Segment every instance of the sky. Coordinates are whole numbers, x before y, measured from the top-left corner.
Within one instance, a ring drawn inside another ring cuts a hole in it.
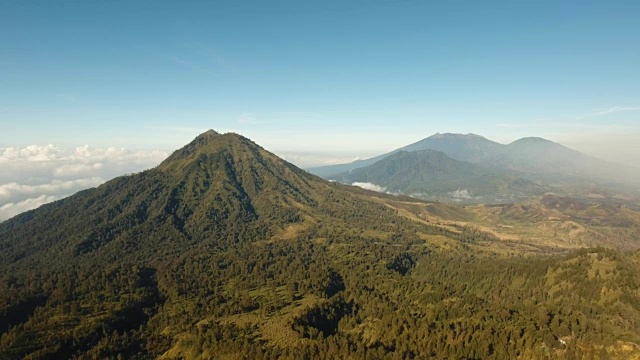
[[[384,153],[439,132],[476,133],[504,144],[525,136],[540,136],[605,159],[635,165],[640,155],[640,1],[309,1],[188,1],[0,1],[0,222],[7,209],[27,208],[130,171],[152,166],[205,130],[238,132],[301,167],[344,162]],[[75,181],[64,193],[19,187],[55,186],[64,181]]]

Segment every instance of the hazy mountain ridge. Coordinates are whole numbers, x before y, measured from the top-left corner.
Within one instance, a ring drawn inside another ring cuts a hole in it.
[[[422,150],[410,151],[400,150],[371,165],[352,170],[329,178],[344,183],[370,183],[383,187],[387,192],[406,194],[416,197],[442,201],[497,203],[511,202],[526,198],[530,196],[544,193],[547,189],[527,180],[511,175],[494,172],[489,169],[467,162],[455,160],[440,151],[432,150]]]
[[[608,170],[617,169],[634,174],[638,169],[598,159],[542,138],[532,137],[520,139],[506,145],[495,142],[474,134],[447,134],[434,135],[386,154],[365,160],[359,160],[349,164],[331,165],[309,169],[310,173],[327,174],[345,171],[371,164],[398,151],[436,150],[443,152],[453,159],[496,168],[507,168],[524,172],[535,173],[539,172],[557,174],[580,175],[598,174],[606,179]],[[343,170],[346,166],[350,169]],[[589,167],[595,168],[589,171]],[[602,167],[602,171],[597,170]]]
[[[416,142],[392,151],[369,159],[359,160],[346,164],[330,165],[307,169],[312,173],[325,177],[370,165],[398,151],[407,151],[434,150],[443,152],[453,159],[461,161],[469,161],[471,159],[481,157],[489,149],[493,148],[497,149],[502,145],[475,134],[465,134],[467,135],[446,133],[444,134],[436,133],[436,134]]]
[[[616,183],[634,185],[640,184],[640,169],[634,168],[605,161],[579,152],[545,139],[532,137],[520,139],[506,145],[495,142],[474,134],[452,134],[448,133],[434,135],[386,154],[370,159],[346,164],[320,167],[309,169],[310,172],[327,177],[372,164],[398,151],[415,151],[431,149],[443,152],[453,159],[473,163],[499,172],[514,171],[533,180],[539,180],[546,183],[561,182],[593,182]]]
[[[400,149],[407,151],[414,151],[430,149],[440,151],[457,160],[473,163],[483,163],[488,161],[501,152],[503,145],[487,139],[479,135],[470,133],[468,134],[437,133],[433,135],[417,142],[406,146]]]

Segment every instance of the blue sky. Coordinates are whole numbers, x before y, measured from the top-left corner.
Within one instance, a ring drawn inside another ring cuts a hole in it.
[[[542,136],[606,158],[631,163],[640,155],[640,1],[540,1],[530,2],[464,1],[437,2],[425,1],[323,1],[195,2],[131,1],[6,1],[0,2],[0,147],[53,144],[70,147],[81,145],[170,150],[179,147],[203,130],[236,131],[301,165],[336,161],[382,153],[439,132],[473,132],[504,143],[525,136]]]

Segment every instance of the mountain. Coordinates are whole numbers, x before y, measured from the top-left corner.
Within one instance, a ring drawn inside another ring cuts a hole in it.
[[[356,160],[350,163],[343,164],[327,165],[308,169],[309,172],[315,175],[319,176],[323,178],[330,178],[335,175],[371,165],[384,158],[400,150],[398,149],[386,154],[381,155],[366,159],[362,159]]]
[[[500,155],[490,159],[490,163],[485,163],[484,165],[496,167],[504,167],[534,176],[554,176],[561,181],[564,177],[581,181],[597,181],[625,183],[640,183],[640,170],[602,160],[568,148],[560,144],[538,137],[530,137],[517,140],[505,146],[505,150]]]
[[[88,256],[108,252],[114,259],[121,256],[122,247],[145,251],[145,239],[133,240],[135,234],[161,231],[175,243],[199,242],[214,237],[223,237],[230,241],[240,234],[250,233],[257,237],[265,237],[276,225],[270,219],[279,219],[280,212],[286,212],[293,220],[300,216],[293,203],[301,207],[314,204],[314,185],[319,179],[278,158],[247,139],[234,134],[220,134],[210,131],[199,136],[185,147],[175,152],[156,168],[131,176],[117,178],[96,189],[84,191],[72,197],[21,215],[2,225],[3,229],[12,228],[11,237],[24,240],[12,242],[12,247],[0,255],[0,259],[8,262],[10,254],[17,254],[22,261],[30,261],[30,256],[45,246],[47,251],[55,251],[55,256]],[[33,242],[29,234],[50,234],[48,241]],[[64,237],[68,232],[66,228],[74,228],[74,237]],[[32,221],[35,216],[40,221]]]
[[[400,150],[409,151],[417,151],[430,149],[440,151],[457,160],[475,163],[481,163],[489,161],[501,152],[503,145],[475,134],[455,134],[447,133],[443,134],[438,133],[412,144],[405,146]]]
[[[347,171],[370,165],[399,151],[409,151],[434,150],[443,152],[453,159],[468,162],[499,172],[504,172],[511,174],[515,172],[524,177],[534,181],[540,181],[546,184],[600,183],[612,185],[623,185],[637,187],[640,183],[640,169],[612,163],[584,154],[548,140],[535,137],[523,138],[506,145],[500,144],[474,134],[447,134],[434,135],[386,154],[369,159],[346,164],[326,166],[318,168],[308,169],[312,173],[328,178]]]
[[[310,172],[319,176],[328,177],[352,170],[358,168],[370,165],[386,157],[399,151],[406,151],[408,152],[426,150],[434,150],[442,152],[446,154],[450,157],[457,160],[471,162],[481,162],[499,152],[502,145],[475,134],[454,134],[448,133],[442,134],[438,133],[412,144],[403,147],[386,154],[363,160],[357,160],[351,163],[347,164],[330,165],[309,169]]]
[[[485,168],[466,162],[454,160],[442,152],[433,150],[419,150],[410,152],[402,150],[388,156],[374,164],[330,177],[330,179],[349,184],[356,183],[370,183],[384,188],[386,192],[408,194],[414,197],[449,201],[483,203],[498,203],[511,202],[544,193],[546,189],[530,181],[514,176],[493,172]]]
[[[503,220],[516,219],[526,232],[492,220],[500,216],[491,211],[518,212],[503,207],[470,209],[373,192],[323,180],[286,162],[241,135],[208,131],[171,155],[156,168],[112,180],[100,186],[22,214],[0,224],[0,359],[99,359],[318,358],[541,358],[549,354],[565,358],[631,357],[640,353],[640,253],[615,249],[623,238],[626,249],[635,249],[636,212],[621,212],[630,223],[616,223],[607,234],[587,223],[576,230],[570,218],[559,220],[552,232],[516,215]],[[562,240],[577,231],[584,246],[613,245],[609,248],[578,249],[579,245]],[[582,216],[592,209],[587,207],[574,215]]]

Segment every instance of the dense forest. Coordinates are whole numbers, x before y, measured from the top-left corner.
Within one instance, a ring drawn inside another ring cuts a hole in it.
[[[0,223],[0,359],[145,359],[152,358],[175,359],[333,359],[340,358],[369,359],[451,358],[466,359],[592,359],[640,356],[640,252],[601,247],[572,250],[550,246],[535,252],[497,252],[479,244],[502,241],[490,232],[470,226],[425,221],[408,215],[398,204],[424,203],[417,200],[374,193],[324,181],[287,163],[241,136],[209,131],[176,152],[156,168],[115,180]]]

